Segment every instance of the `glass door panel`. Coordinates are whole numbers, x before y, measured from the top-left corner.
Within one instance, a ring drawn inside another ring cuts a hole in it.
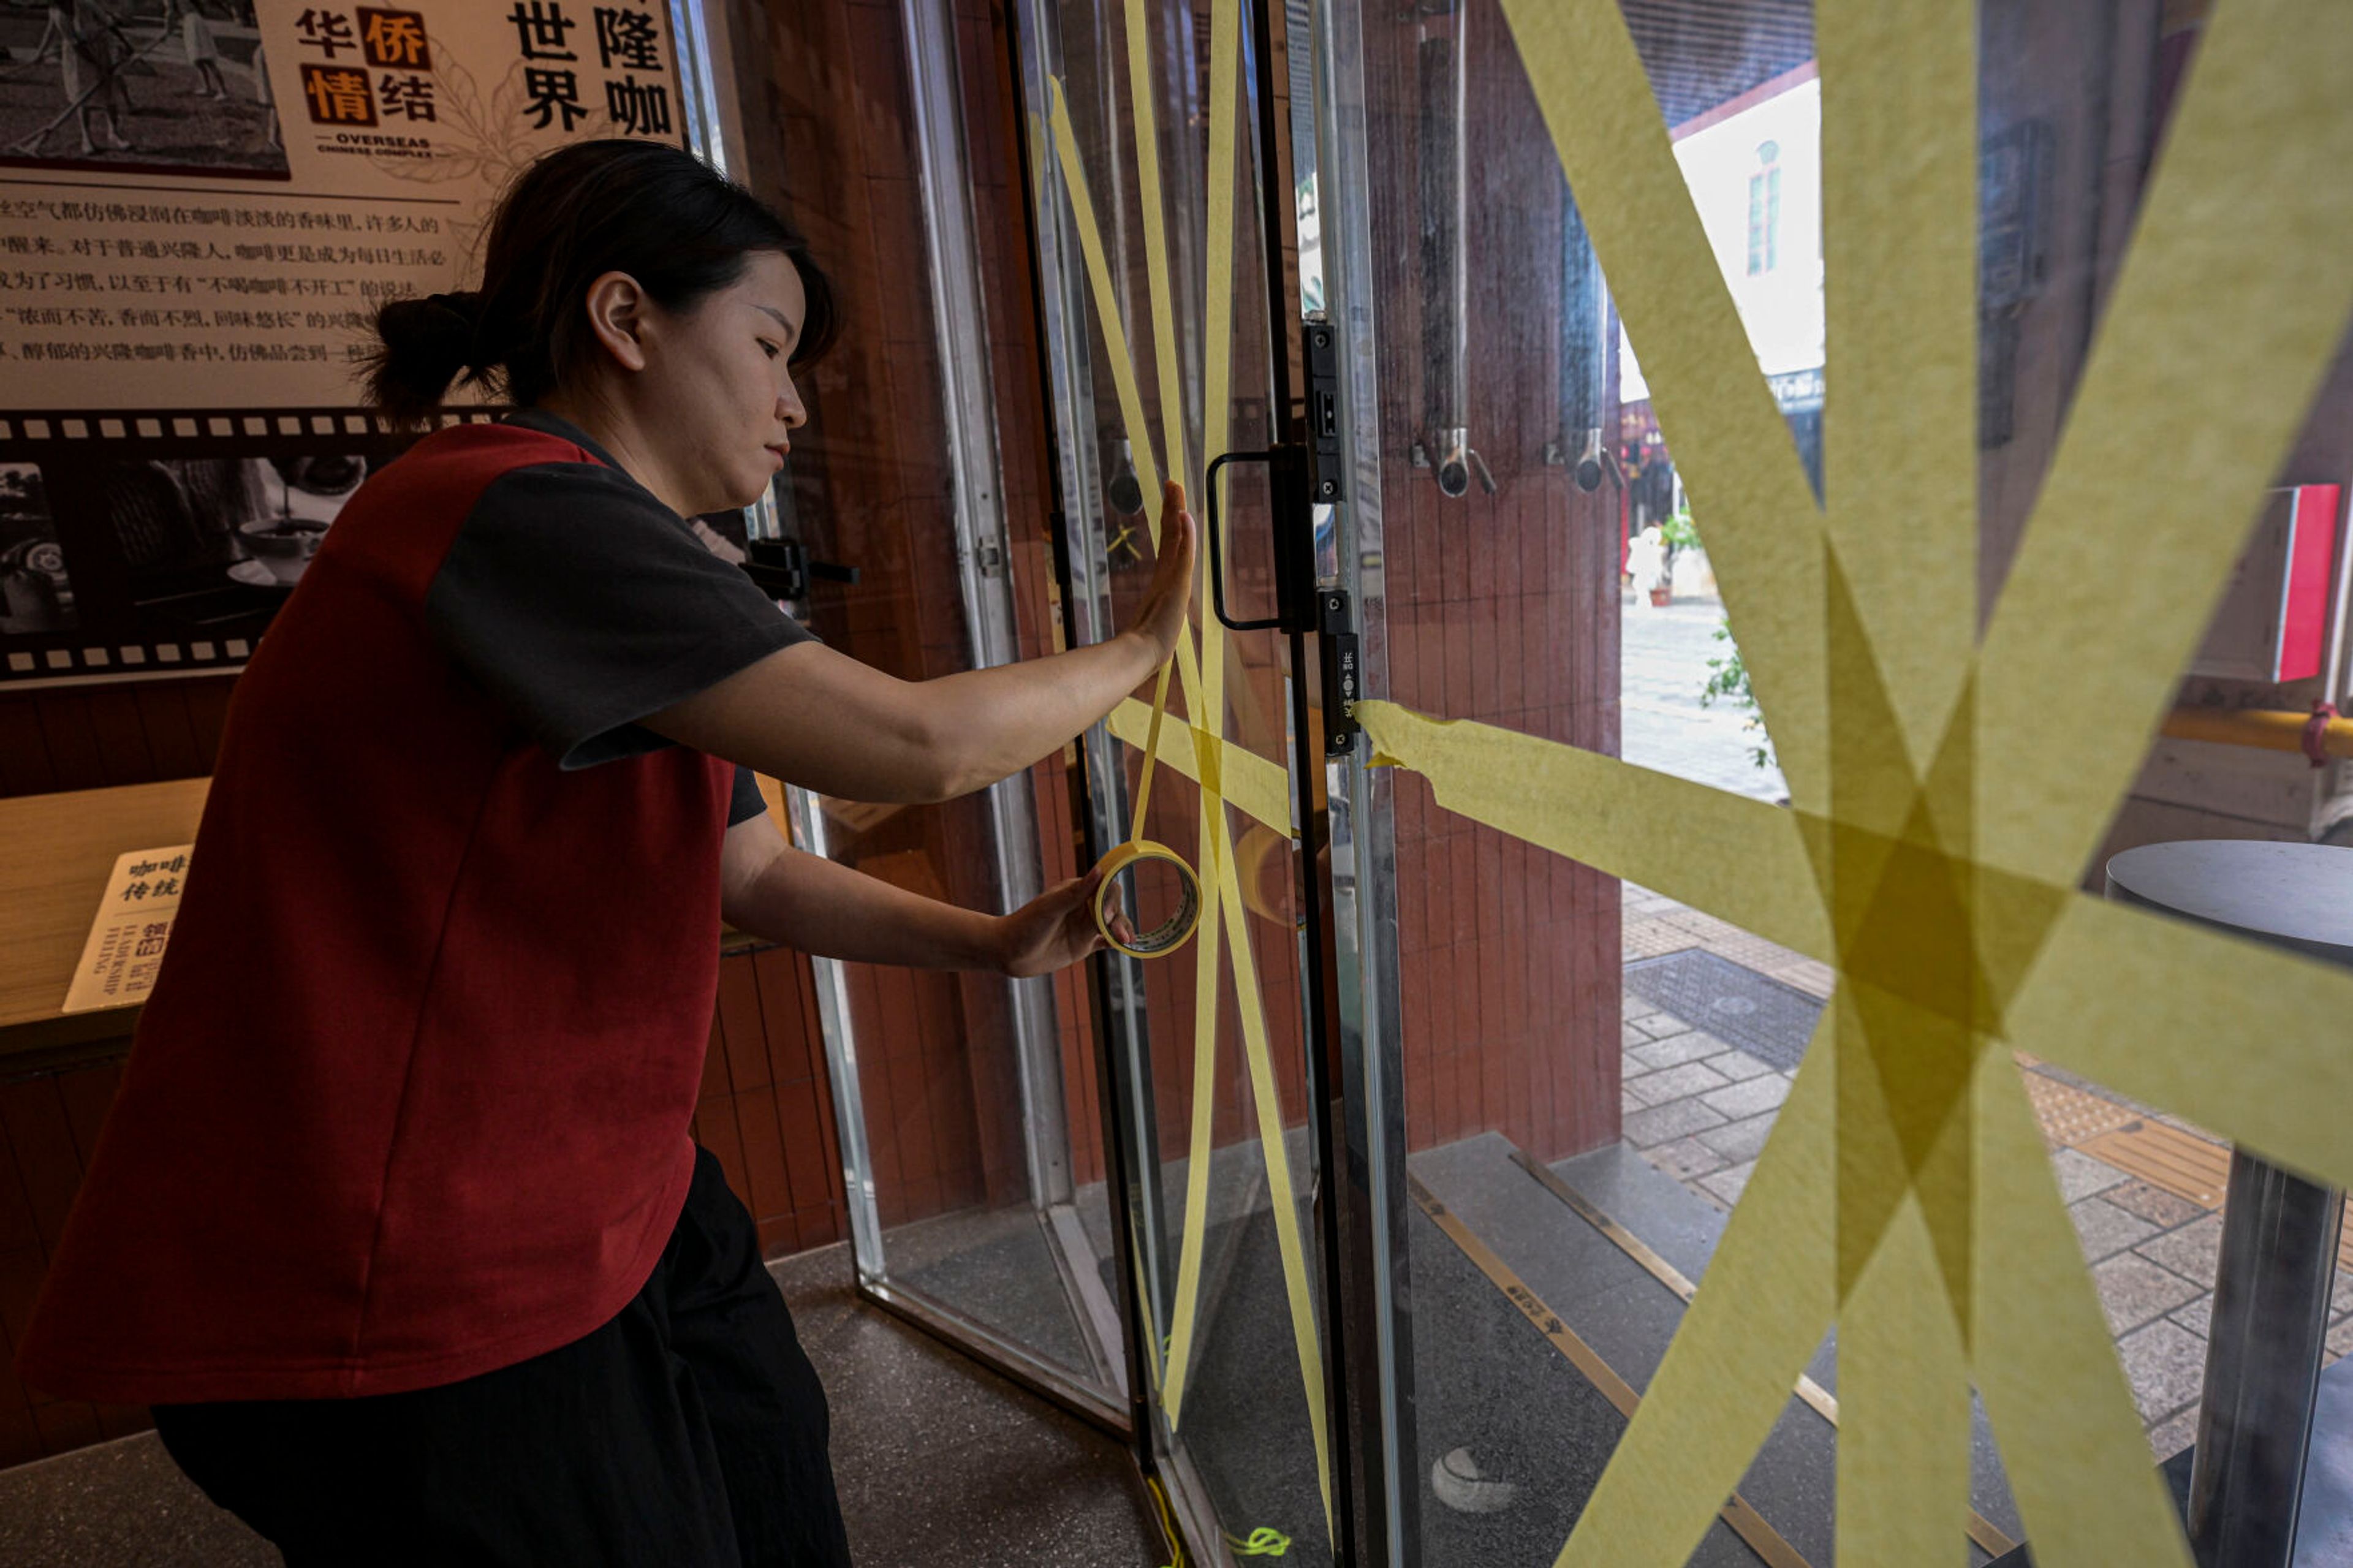
[[[2136,1109],[2126,1080],[2158,1084],[1977,946],[1994,898],[2016,891],[2058,922],[2081,921],[2106,848],[2200,830],[2237,837],[2338,831],[2343,791],[2306,782],[2285,807],[2233,770],[2159,749],[2130,777],[2180,668],[2222,578],[2246,518],[2275,604],[2300,506],[2342,534],[2344,361],[2307,416],[2345,323],[2337,296],[2275,342],[2304,379],[2201,398],[2259,451],[2126,441],[2135,467],[2212,487],[2211,538],[2150,481],[2131,491],[2181,536],[2167,595],[2057,580],[2070,528],[2101,529],[2125,473],[2069,469],[2068,443],[2156,418],[2098,373],[2103,353],[2142,364],[2189,320],[2129,288],[2153,214],[2211,245],[2215,177],[2165,139],[2223,134],[2229,87],[2196,110],[2205,14],[1989,3],[1944,16],[1845,6],[1820,40],[1803,0],[1329,3],[1316,6],[1318,269],[1346,354],[1353,485],[1328,565],[1361,605],[1372,775],[1334,770],[1335,840],[1376,1188],[1391,1201],[1386,1373],[1398,1561],[1549,1564],[1582,1521],[1622,1543],[1693,1542],[1693,1563],[1989,1560],[2090,1519],[2167,1535],[2143,1441],[2175,1450],[2191,1430],[2229,1115],[2342,1181],[2313,1119],[2186,1068]],[[2306,670],[2211,692],[2190,660],[2190,700],[2286,711],[2338,694],[2345,656],[2321,617]],[[2048,647],[2047,713],[1974,687],[2011,647]],[[2105,1469],[2050,1445],[2059,1384],[2099,1428]],[[1941,1281],[1962,1268],[2040,1270],[2031,1309]],[[1951,1483],[1933,1522],[1888,1504],[1890,1476],[1929,1467]],[[2196,1144],[2209,1180],[2185,1194],[2131,1171]],[[2293,26],[2252,19],[2232,45],[2279,67]],[[2129,692],[2130,714],[2057,718],[2076,687]],[[2123,673],[2162,619],[2159,672]],[[1710,1454],[1720,1422],[1743,1427],[1739,1455]],[[1926,1387],[1941,1417],[1893,1418]],[[2308,199],[2283,179],[2263,199],[2285,211]],[[1962,1330],[2008,1336],[1967,1361]],[[2240,640],[2277,654],[2256,614]]]
[[[1029,353],[1020,318],[980,309],[980,300],[1012,297],[1024,257],[980,216],[1018,211],[1018,187],[988,184],[966,142],[999,133],[1013,84],[958,68],[987,28],[937,0],[880,7],[826,1],[786,8],[728,7],[733,37],[770,46],[733,51],[746,102],[776,105],[783,133],[745,137],[744,178],[795,216],[838,279],[844,327],[835,353],[800,382],[812,418],[777,485],[768,529],[797,542],[819,566],[800,614],[833,647],[903,679],[923,679],[1043,651],[1047,628],[1016,616],[1016,604],[1045,604],[1038,538],[1048,500],[999,455],[1035,435],[1034,410],[997,406],[988,367]],[[1058,1398],[1109,1422],[1124,1414],[1124,1336],[1080,1205],[1089,1180],[1101,1189],[1081,995],[1070,983],[911,971],[818,960],[813,1002],[827,1042],[860,1287]],[[1073,876],[1065,763],[1057,756],[979,795],[935,806],[882,805],[791,793],[796,841],[867,874],[967,908],[1016,908],[1048,883]],[[768,1130],[745,1157],[821,1162],[818,1129]],[[776,162],[786,151],[829,179],[789,182]]]
[[[1209,612],[1204,588],[1167,696],[1167,720],[1140,831],[1200,868],[1209,904],[1195,938],[1166,956],[1104,960],[1117,1115],[1132,1154],[1129,1184],[1131,1289],[1149,1342],[1145,1372],[1155,1462],[1197,1549],[1209,1554],[1282,1548],[1293,1563],[1331,1561],[1314,1156],[1304,1087],[1289,668],[1278,633],[1226,630]],[[1242,6],[1196,0],[1037,0],[1018,12],[1071,585],[1065,626],[1075,640],[1103,639],[1130,623],[1155,561],[1159,479],[1178,479],[1205,526],[1208,459],[1271,444],[1271,363],[1282,339],[1270,331],[1250,23]],[[1240,465],[1225,471],[1220,511],[1229,611],[1239,620],[1270,613],[1272,567],[1265,469]],[[1147,685],[1086,742],[1100,841],[1108,847],[1135,831],[1153,691]],[[1082,1194],[1109,1257],[1113,1204]]]

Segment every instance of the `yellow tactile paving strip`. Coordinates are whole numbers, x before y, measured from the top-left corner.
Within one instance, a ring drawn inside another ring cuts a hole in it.
[[[2023,1074],[2028,1094],[2047,1142],[2053,1148],[2080,1146],[2089,1140],[2142,1120],[2137,1111],[2031,1068]]]
[[[2079,1150],[2156,1186],[2209,1208],[2221,1207],[2226,1190],[2230,1149],[2136,1115],[2126,1123],[2078,1143]]]
[[[2138,1111],[2036,1070],[2037,1059],[2021,1054],[2029,1097],[2050,1147],[2074,1148],[2163,1191],[2212,1210],[2223,1206],[2231,1152],[2230,1146],[2147,1117]],[[2353,1212],[2348,1212],[2348,1223],[2340,1229],[2337,1259],[2339,1268],[2353,1272]]]

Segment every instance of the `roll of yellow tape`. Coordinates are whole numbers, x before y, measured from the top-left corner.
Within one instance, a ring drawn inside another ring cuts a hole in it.
[[[1171,849],[1151,841],[1131,839],[1117,846],[1100,862],[1103,873],[1093,900],[1093,918],[1099,931],[1113,946],[1131,956],[1141,958],[1162,956],[1182,946],[1192,936],[1198,922],[1202,903],[1198,880],[1191,866]],[[1119,877],[1147,859],[1170,863],[1180,878],[1182,889],[1178,908],[1156,928],[1138,935],[1133,943],[1123,941],[1115,932],[1110,919],[1115,910]]]

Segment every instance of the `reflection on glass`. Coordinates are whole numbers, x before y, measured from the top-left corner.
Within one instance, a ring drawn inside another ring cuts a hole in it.
[[[849,328],[822,373],[799,381],[812,415],[778,500],[810,557],[858,568],[856,582],[819,581],[807,617],[834,648],[903,679],[931,679],[971,667],[975,632],[1008,595],[1042,605],[1037,552],[1014,551],[1007,574],[967,570],[976,542],[958,539],[960,511],[987,538],[976,488],[1003,508],[1016,538],[1032,537],[1048,504],[1019,463],[983,476],[956,471],[969,445],[943,439],[944,329],[933,285],[956,299],[956,268],[930,277],[921,258],[974,252],[972,285],[996,289],[1006,258],[994,234],[958,236],[947,214],[987,206],[994,192],[974,187],[960,204],[938,199],[965,166],[943,167],[930,130],[947,70],[914,78],[907,62],[957,58],[954,7],[910,6],[862,14],[857,79],[840,70],[845,16],[834,7],[777,10],[768,85],[798,127],[791,153],[829,178],[792,186],[786,203],[820,258],[838,258]],[[860,1262],[874,1281],[1039,1364],[1052,1380],[1115,1408],[1123,1353],[1119,1325],[1080,1213],[1080,1188],[1100,1176],[1080,976],[1021,991],[997,975],[840,965],[818,970],[826,1028],[855,1065],[859,1116],[840,1128],[854,1212],[870,1203],[881,1240],[860,1233]],[[998,789],[1029,793],[1023,810],[997,810],[985,795],[921,806],[825,799],[815,802],[805,842],[867,875],[969,909],[1005,910],[1012,886],[1073,876],[1063,759],[1057,755]],[[969,75],[959,89],[976,120],[1008,111],[1008,85]],[[1017,319],[990,312],[986,353],[1010,356]],[[797,1160],[816,1142],[818,1129],[785,1128],[785,1149]],[[909,255],[877,254],[877,235],[918,237]],[[1004,429],[1035,430],[1033,412],[1000,406]],[[745,1131],[747,1161],[774,1156]]]
[[[1180,1509],[1195,1528],[1311,1563],[1331,1560],[1318,1459],[1321,1371],[1312,1205],[1315,1184],[1301,1057],[1284,678],[1276,638],[1219,627],[1197,595],[1197,626],[1168,695],[1168,726],[1141,835],[1176,850],[1235,896],[1211,900],[1196,938],[1164,957],[1113,963],[1114,1058],[1132,1088],[1114,1097],[1135,1157],[1133,1282],[1146,1323],[1157,1442]],[[1127,624],[1149,581],[1155,552],[1149,475],[1179,479],[1206,524],[1202,475],[1211,456],[1265,447],[1271,436],[1267,293],[1239,11],[1177,0],[1039,0],[1029,29],[1044,59],[1034,90],[1041,121],[1067,113],[1068,141],[1039,141],[1041,210],[1060,251],[1057,297],[1070,301],[1066,423],[1089,439],[1094,479],[1068,502],[1079,637],[1108,637]],[[1220,513],[1227,602],[1238,620],[1268,614],[1272,563],[1263,468],[1228,468]],[[1117,740],[1095,777],[1101,819],[1124,837],[1138,786],[1148,688],[1111,723]],[[1148,869],[1134,892],[1135,918],[1149,923],[1175,893],[1173,878]],[[1233,115],[1234,165],[1220,171],[1208,161],[1213,114]],[[1081,1194],[1103,1257],[1110,1258],[1109,1206]],[[1221,806],[1188,773],[1219,783]]]

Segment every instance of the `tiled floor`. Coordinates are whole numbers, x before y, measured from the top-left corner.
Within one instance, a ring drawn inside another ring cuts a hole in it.
[[[2227,1149],[2176,1118],[2161,1116],[2030,1058],[2021,1061],[2053,1162],[2154,1450],[2168,1457],[2192,1440],[2221,1228],[2220,1173],[2227,1164]],[[1624,996],[1622,1087],[1625,1136],[1654,1166],[1723,1207],[1737,1202],[1792,1079],[1628,992]],[[1624,955],[1630,962],[1698,945],[1814,996],[1827,998],[1835,976],[1829,968],[1630,884],[1624,890]],[[2332,1299],[2329,1360],[2353,1352],[2353,1272],[2340,1262]]]
[[[806,1347],[826,1383],[833,1413],[833,1459],[854,1553],[860,1563],[903,1568],[1083,1568],[1164,1560],[1129,1461],[1116,1441],[1049,1406],[854,1297],[844,1247],[835,1246],[775,1265]],[[0,1472],[0,1563],[14,1568],[260,1568],[281,1561],[276,1552],[188,1485],[151,1433]]]

